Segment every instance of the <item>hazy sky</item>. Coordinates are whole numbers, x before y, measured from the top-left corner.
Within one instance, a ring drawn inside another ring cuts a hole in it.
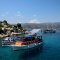
[[[24,23],[28,22],[29,23],[34,23],[32,22],[37,23],[50,22],[60,22],[60,0],[0,0],[0,20],[5,20],[5,18],[8,22],[13,23],[18,23],[19,22]]]

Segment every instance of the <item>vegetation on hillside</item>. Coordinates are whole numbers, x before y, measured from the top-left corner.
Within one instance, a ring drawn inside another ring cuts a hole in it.
[[[14,25],[9,24],[5,19],[4,21],[0,21],[0,34],[7,34],[9,31],[9,33],[14,32],[21,32],[23,29],[22,25],[19,23],[18,23]]]

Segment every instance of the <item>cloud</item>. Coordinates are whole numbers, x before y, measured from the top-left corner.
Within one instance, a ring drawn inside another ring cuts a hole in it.
[[[31,20],[30,19],[29,23],[40,23],[39,20],[35,19]]]

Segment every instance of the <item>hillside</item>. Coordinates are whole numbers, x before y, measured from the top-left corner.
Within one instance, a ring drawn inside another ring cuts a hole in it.
[[[60,22],[55,22],[57,23],[42,23],[38,24],[34,23],[25,23],[21,25],[25,28],[37,28],[46,29],[48,25],[48,28],[51,28],[60,29]]]

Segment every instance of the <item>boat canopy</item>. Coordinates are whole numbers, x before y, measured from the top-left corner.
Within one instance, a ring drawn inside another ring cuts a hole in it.
[[[34,29],[29,32],[33,35],[39,33],[37,32],[41,32],[41,29]]]

